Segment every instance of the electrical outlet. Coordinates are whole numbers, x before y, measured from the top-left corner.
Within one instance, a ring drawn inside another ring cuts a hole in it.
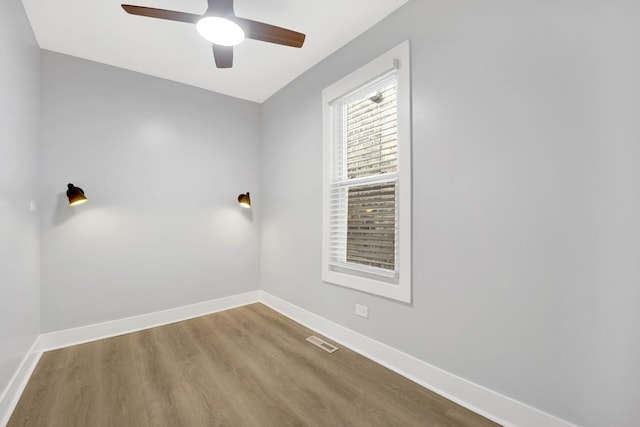
[[[362,305],[356,304],[355,309],[356,316],[357,315],[366,318],[368,318],[368,307]]]
[[[37,210],[37,205],[36,201],[31,200],[29,203],[29,208],[30,212],[36,212]]]

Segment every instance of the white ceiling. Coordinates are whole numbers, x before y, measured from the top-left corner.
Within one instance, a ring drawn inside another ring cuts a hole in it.
[[[207,7],[207,0],[22,0],[36,37],[41,48],[111,65],[191,85],[251,101],[262,102],[304,72],[408,1],[398,0],[235,0],[235,10],[237,16],[276,25],[304,33],[307,37],[303,48],[297,49],[248,39],[235,48],[233,69],[215,69],[211,44],[198,35],[195,25],[129,15],[120,7],[121,3],[203,14]]]

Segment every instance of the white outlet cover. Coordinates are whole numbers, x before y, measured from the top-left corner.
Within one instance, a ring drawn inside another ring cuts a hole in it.
[[[366,318],[368,318],[368,307],[362,305],[356,304],[356,314],[359,316]]]

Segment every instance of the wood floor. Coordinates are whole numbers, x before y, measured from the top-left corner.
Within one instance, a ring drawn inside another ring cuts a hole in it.
[[[320,336],[261,304],[254,304],[187,321],[45,353],[38,364],[7,426],[50,426],[71,427],[130,426],[135,427],[158,426],[265,426],[374,426],[477,427],[498,425],[345,348],[329,354],[304,340],[311,335]]]

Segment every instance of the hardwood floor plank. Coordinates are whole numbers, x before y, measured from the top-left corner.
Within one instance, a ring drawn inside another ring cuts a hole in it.
[[[221,333],[214,328],[208,328],[209,325],[215,324],[215,322],[209,322],[204,318],[194,319],[184,322],[185,331],[191,336],[200,353],[206,360],[206,366],[211,370],[213,375],[222,375],[232,371],[237,366],[237,362],[232,353],[223,344]]]
[[[165,348],[162,341],[166,335],[161,327],[143,331],[136,334],[135,361],[137,369],[140,374],[142,385],[142,393],[145,404],[148,423],[152,426],[180,426],[187,422],[183,413],[184,409],[180,406],[181,398],[184,394],[181,386],[179,364],[175,361],[174,353]]]
[[[7,426],[40,426],[63,427],[75,426],[188,427],[197,426],[262,427],[303,426],[353,426],[490,427],[496,424],[343,347],[331,355],[305,341],[311,334],[329,340],[261,304],[242,307],[156,328],[45,353],[38,364]]]
[[[98,384],[95,380],[94,373],[97,366],[97,347],[93,343],[80,345],[76,348],[70,349],[67,355],[67,367],[62,373],[57,390],[49,391],[56,394],[54,409],[50,414],[43,414],[41,420],[48,420],[48,425],[57,426],[76,426],[99,425],[99,422],[94,422],[93,416],[96,410],[96,402],[94,398]]]
[[[96,371],[96,382],[101,385],[97,389],[96,399],[98,402],[100,423],[111,426],[134,425],[144,427],[148,426],[141,378],[135,363],[133,342],[134,338],[131,334],[96,342],[97,350],[99,356]]]

